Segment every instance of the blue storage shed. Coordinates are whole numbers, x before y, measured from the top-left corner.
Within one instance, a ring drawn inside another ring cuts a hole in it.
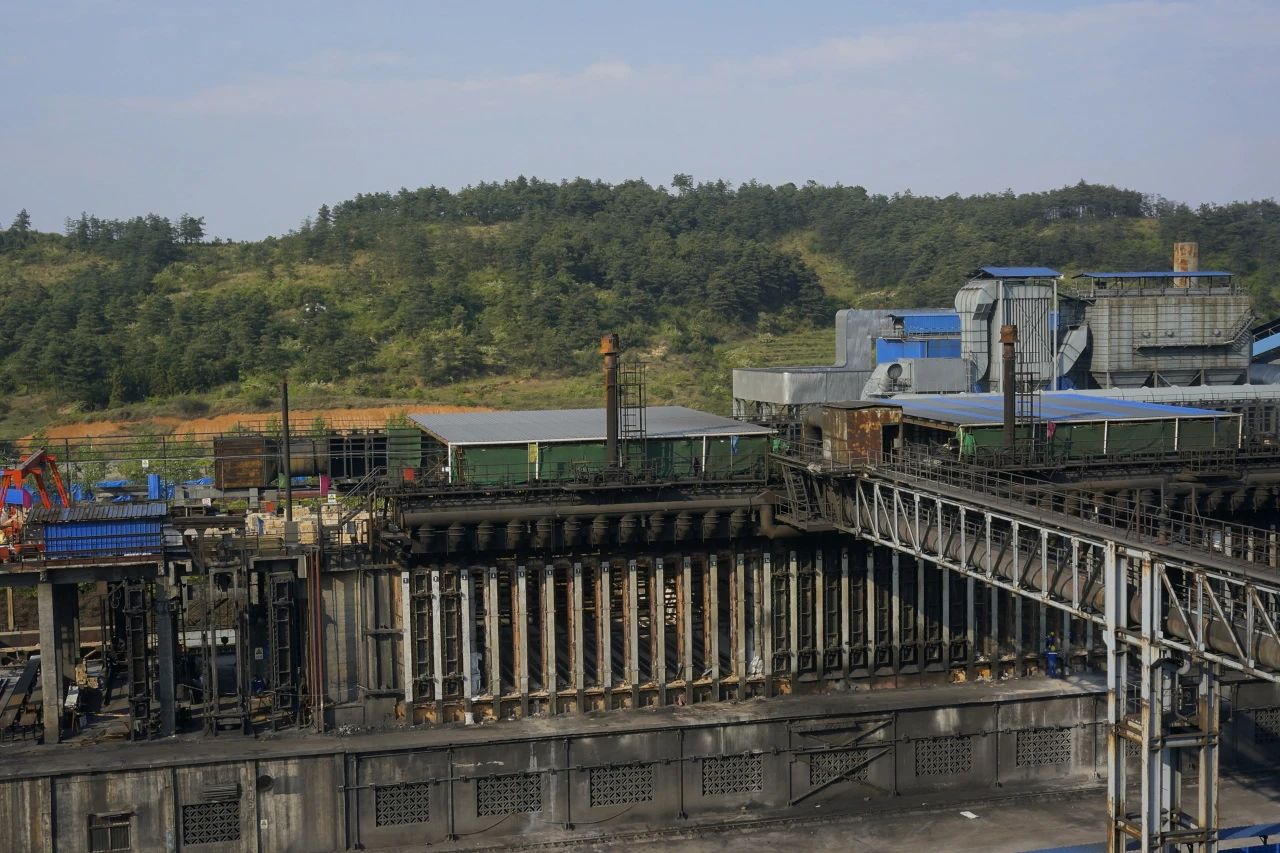
[[[161,502],[127,504],[99,504],[48,509],[39,508],[32,511],[26,520],[29,537],[42,544],[44,555],[49,558],[120,556],[159,553],[162,547],[162,527],[168,513],[167,505]]]

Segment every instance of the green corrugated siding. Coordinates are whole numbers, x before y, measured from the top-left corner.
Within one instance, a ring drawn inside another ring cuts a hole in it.
[[[527,482],[532,476],[532,466],[528,462],[526,445],[513,445],[470,446],[460,447],[455,445],[453,449],[454,461],[454,482],[464,482],[484,485]]]
[[[1176,427],[1173,420],[1066,423],[1057,425],[1051,444],[1053,455],[1063,458],[1077,458],[1106,455],[1143,455],[1204,450],[1237,446],[1239,433],[1239,420],[1234,418],[1179,418]],[[1003,446],[1003,428],[997,425],[962,428],[964,432],[972,437],[975,449],[998,449]],[[1028,437],[1027,426],[1019,426],[1018,436],[1021,441]]]
[[[535,466],[529,460],[529,444],[513,445],[472,445],[453,448],[454,482],[468,482],[482,485],[525,482],[535,478]],[[633,455],[632,465],[647,467],[652,475],[659,478],[685,478],[703,476],[703,440],[699,437],[655,440],[646,441],[643,458]],[[582,471],[597,471],[606,466],[606,444],[591,442],[557,442],[539,444],[537,474],[540,479],[551,482],[574,480]],[[730,437],[708,437],[706,444],[706,477],[717,478],[763,474],[763,460],[768,451],[768,436],[739,436],[735,453]]]
[[[417,468],[422,466],[423,453],[422,448],[423,439],[421,430],[413,425],[406,427],[388,427],[387,432],[387,444],[388,468],[392,470],[407,468]]]
[[[540,476],[541,480],[560,481],[574,479],[575,468],[584,466],[589,469],[601,469],[606,463],[606,445],[598,443],[549,443],[540,445],[541,463]]]

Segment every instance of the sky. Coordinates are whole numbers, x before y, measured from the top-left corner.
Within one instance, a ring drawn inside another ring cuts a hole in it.
[[[526,176],[669,182],[677,172],[702,180],[859,184],[874,192],[942,195],[1043,190],[1083,181],[1114,184],[1193,204],[1280,197],[1280,2],[1269,0],[1082,2],[1066,0],[756,2],[752,0],[365,2],[130,2],[126,0],[7,0],[0,30],[0,225],[25,206],[40,230],[61,230],[68,216],[126,217],[150,212],[204,216],[209,234],[243,240],[288,232],[318,208],[362,193],[432,185],[450,188]]]

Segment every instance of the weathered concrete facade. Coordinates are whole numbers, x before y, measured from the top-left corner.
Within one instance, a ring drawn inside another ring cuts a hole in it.
[[[1014,783],[1022,790],[1050,790],[1097,784],[1106,740],[1098,719],[1102,693],[1097,683],[1027,680],[1012,685],[978,684],[678,708],[588,717],[571,716],[467,727],[450,726],[350,737],[297,736],[256,743],[232,739],[106,746],[88,753],[24,754],[0,768],[0,806],[7,816],[27,816],[22,833],[7,836],[13,853],[87,851],[91,821],[111,818],[127,823],[131,850],[318,851],[453,842],[460,846],[517,837],[562,837],[677,826],[732,816],[785,815],[891,806],[897,798],[923,793],[972,799]]]

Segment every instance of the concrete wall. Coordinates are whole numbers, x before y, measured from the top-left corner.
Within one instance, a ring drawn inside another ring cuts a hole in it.
[[[0,782],[0,821],[21,830],[5,837],[14,852],[88,850],[89,815],[128,814],[133,850],[195,850],[210,853],[344,850],[465,841],[578,837],[746,816],[752,818],[875,808],[906,794],[970,800],[1012,785],[1049,789],[1094,784],[1100,772],[1096,713],[1103,707],[1094,688],[1001,702],[995,685],[971,685],[961,688],[931,688],[927,705],[917,696],[898,709],[885,693],[822,697],[822,713],[800,697],[744,706],[691,721],[682,709],[615,715],[611,726],[588,725],[553,735],[538,721],[504,724],[490,735],[473,728],[430,732],[431,743],[396,744],[412,735],[383,734],[353,742],[306,740],[308,755],[285,756],[289,742],[268,743],[282,756],[246,756],[222,761],[110,772],[68,772]],[[1016,762],[1020,731],[1066,731],[1070,753],[1039,763]],[[172,749],[168,761],[182,761]]]

